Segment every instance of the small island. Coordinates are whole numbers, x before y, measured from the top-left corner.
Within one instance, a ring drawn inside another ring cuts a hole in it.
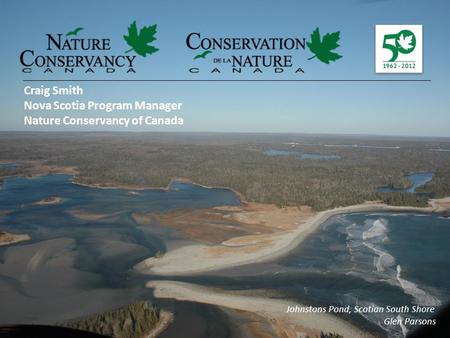
[[[51,197],[47,197],[32,204],[37,205],[52,205],[61,203],[63,200],[63,198],[62,197],[54,196],[49,196]]]
[[[3,246],[12,244],[24,241],[30,240],[31,238],[29,235],[25,234],[17,234],[0,231],[0,246]]]

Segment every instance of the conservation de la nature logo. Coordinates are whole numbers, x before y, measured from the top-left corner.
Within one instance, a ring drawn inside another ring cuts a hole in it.
[[[290,72],[296,74],[305,74],[304,64],[310,62],[329,64],[342,58],[338,51],[340,36],[340,31],[322,34],[318,26],[310,35],[309,41],[304,37],[212,37],[204,36],[198,32],[189,33],[186,37],[186,45],[188,49],[195,52],[191,57],[192,66],[188,67],[188,72],[193,74],[204,73],[228,74],[253,73],[264,73],[281,74]],[[139,56],[145,58],[159,51],[157,44],[157,24],[139,26],[135,20],[127,28],[127,33],[120,38],[92,36],[85,27],[79,26],[65,33],[46,33],[43,42],[45,47],[39,50],[31,49],[25,49],[18,55],[23,73],[60,74],[113,74],[117,73],[128,74],[136,74]]]
[[[186,47],[196,52],[193,57],[192,66],[187,70],[191,73],[196,74],[206,73],[217,74],[267,73],[276,74],[291,73],[300,74],[305,73],[303,65],[305,61],[316,59],[325,64],[339,60],[342,56],[335,50],[339,47],[340,31],[328,33],[322,36],[318,27],[311,33],[309,42],[305,37],[217,37],[205,36],[199,32],[192,32],[186,36]],[[311,54],[301,58],[301,50]],[[305,51],[308,46],[309,52]],[[206,62],[200,60],[210,60]]]
[[[118,72],[127,73],[136,73],[136,63],[137,55],[146,57],[160,50],[152,44],[156,41],[157,25],[142,26],[139,30],[135,20],[128,26],[128,35],[124,35],[122,39],[114,39],[114,50],[112,39],[87,35],[84,27],[78,27],[64,34],[60,33],[54,34],[49,33],[45,34],[45,51],[37,52],[33,49],[24,49],[19,56],[22,72],[27,73],[34,73],[38,72],[48,74],[62,73],[66,74],[83,73],[89,74],[102,73],[110,74]],[[128,44],[128,49],[115,53],[114,51],[124,47]]]
[[[423,73],[423,49],[422,51],[423,42],[422,25],[375,25],[375,65],[376,73]]]

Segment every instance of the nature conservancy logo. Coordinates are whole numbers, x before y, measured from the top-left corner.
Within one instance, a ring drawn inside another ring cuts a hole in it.
[[[196,74],[206,73],[217,74],[266,73],[279,74],[288,73],[301,74],[305,73],[304,64],[313,59],[325,64],[339,60],[342,56],[336,50],[339,46],[340,32],[327,33],[321,37],[320,29],[316,28],[310,36],[309,41],[304,37],[212,37],[199,32],[189,33],[186,38],[186,45],[188,49],[195,52],[192,58],[192,66],[187,70],[191,73]]]
[[[375,67],[376,73],[423,73],[423,32],[422,25],[375,25]]]
[[[252,36],[241,37],[225,36],[217,37],[198,32],[188,33],[185,40],[191,64],[187,71],[192,74],[206,73],[219,74],[252,74],[267,73],[276,75],[287,74],[303,75],[307,64],[318,64],[329,65],[339,60],[342,56],[339,51],[340,31],[324,33],[317,27],[307,36],[256,37]],[[136,74],[138,59],[145,59],[160,51],[157,42],[157,24],[141,25],[134,21],[123,30],[125,34],[109,37],[94,35],[85,26],[78,26],[64,33],[60,32],[42,34],[46,38],[37,40],[41,48],[26,48],[18,54],[22,72],[54,75],[107,74]],[[412,43],[409,35],[404,35],[404,48],[408,42]],[[402,48],[397,53],[404,52]]]
[[[128,28],[128,35],[124,35],[123,39],[114,39],[94,36],[86,34],[84,27],[77,27],[65,34],[59,33],[45,33],[45,49],[40,51],[33,49],[25,49],[19,55],[19,59],[23,73],[34,73],[38,72],[46,74],[62,73],[66,74],[79,73],[93,74],[98,73],[105,73],[109,74],[118,72],[127,73],[136,73],[136,59],[140,56],[145,57],[160,50],[152,44],[156,40],[157,24],[144,26],[138,30],[135,20]],[[124,50],[128,44],[128,50]]]

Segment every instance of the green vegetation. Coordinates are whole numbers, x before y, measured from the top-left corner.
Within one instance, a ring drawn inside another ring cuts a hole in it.
[[[388,185],[403,187],[409,184],[403,176],[412,172],[435,171],[435,178],[421,189],[436,197],[450,196],[450,153],[428,150],[434,148],[450,148],[450,139],[423,139],[350,137],[259,134],[118,133],[114,134],[104,133],[3,133],[0,137],[0,160],[21,161],[39,160],[51,165],[77,167],[81,173],[74,179],[83,184],[129,185],[166,187],[172,177],[183,177],[203,185],[229,187],[241,193],[247,200],[266,203],[274,203],[280,206],[291,205],[309,205],[318,210],[360,203],[369,200],[382,200],[393,205],[424,205],[426,200],[407,193],[377,193],[377,187]],[[270,148],[341,156],[340,160],[300,160],[292,156],[267,156],[262,152]],[[24,162],[24,166],[13,169],[0,169],[0,178],[12,173],[30,176],[33,172],[33,166]],[[329,145],[355,144],[398,147],[389,149],[324,146]],[[287,142],[299,143],[293,146]]]
[[[63,326],[75,329],[91,332],[117,338],[141,338],[155,326],[159,319],[159,310],[146,301],[142,301],[137,303],[126,306],[126,307],[91,316],[86,318],[69,322],[63,324]]]

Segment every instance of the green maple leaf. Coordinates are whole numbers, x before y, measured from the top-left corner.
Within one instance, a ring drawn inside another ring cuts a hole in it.
[[[315,54],[314,56],[308,59],[308,60],[312,59],[316,57],[321,61],[327,64],[331,61],[335,61],[341,58],[343,56],[331,51],[339,47],[338,42],[340,38],[340,32],[328,33],[323,36],[322,42],[318,26],[311,35],[311,41],[306,43],[311,52]]]
[[[135,20],[128,28],[128,35],[124,35],[123,37],[127,43],[132,48],[126,51],[126,53],[134,50],[138,55],[145,57],[158,51],[159,49],[149,44],[156,40],[155,33],[156,35],[157,26],[156,24],[151,26],[143,26],[138,33],[136,24]]]

